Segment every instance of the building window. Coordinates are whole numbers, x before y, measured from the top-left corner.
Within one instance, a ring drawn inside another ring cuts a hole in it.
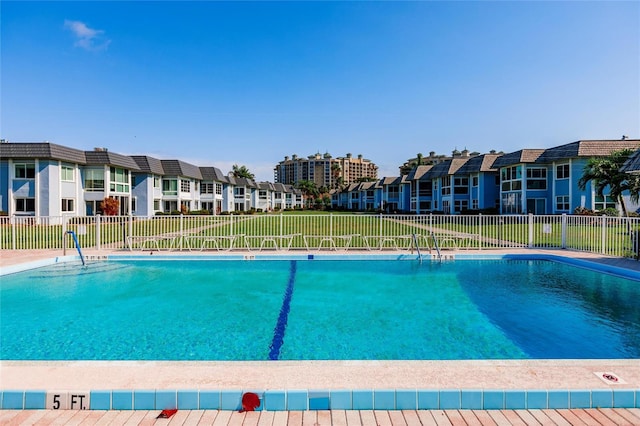
[[[169,200],[171,201],[164,201],[164,212],[167,213],[171,213],[178,212],[178,206],[177,201],[173,200]],[[176,194],[177,192],[177,186],[176,187]],[[177,185],[177,181],[176,180],[176,185]],[[164,182],[163,180],[163,184],[164,186]]]
[[[63,181],[67,181],[72,182],[75,180],[74,177],[74,167],[66,165],[62,165],[61,170],[61,180]]]
[[[267,198],[267,191],[265,190],[259,190],[259,199],[264,200],[268,199]]]
[[[129,193],[129,171],[121,168],[111,167],[110,170],[110,191],[114,192],[123,193]]]
[[[104,191],[105,187],[104,178],[104,169],[86,169],[85,172],[84,186],[86,191]]]
[[[207,183],[203,182],[200,187],[200,193],[203,194],[213,194],[214,188],[214,184],[212,183]]]
[[[399,187],[395,185],[393,186],[389,186],[387,192],[389,198],[397,198],[399,195]],[[372,191],[371,191],[372,193],[374,192]]]
[[[477,176],[473,176],[472,179],[472,186],[474,187],[478,187],[479,183],[479,177]]]
[[[35,198],[15,198],[15,209],[16,213],[35,213]]]
[[[556,210],[559,211],[567,211],[570,209],[569,196],[557,196],[556,199]]]
[[[180,186],[181,192],[185,193],[189,193],[191,190],[191,182],[187,180],[181,180],[180,182]]]
[[[503,214],[522,214],[522,197],[521,193],[514,192],[502,194],[502,202],[501,209]]]
[[[164,195],[177,195],[177,186],[178,184],[177,179],[163,179],[162,184],[162,190]],[[164,211],[167,211],[166,207]]]
[[[522,168],[521,164],[516,166],[506,167],[501,170],[501,188],[503,192],[512,191],[518,191],[522,189],[521,181],[522,177]]]
[[[154,211],[160,211],[161,209],[161,200],[159,199],[154,199],[153,203],[153,207]]]
[[[604,210],[608,208],[612,208],[615,209],[616,207],[616,203],[614,199],[609,195],[603,196],[605,197],[596,195],[595,198],[595,210],[598,211]]]
[[[455,200],[454,203],[454,211],[456,212],[460,212],[464,210],[468,210],[468,200]]]
[[[216,195],[222,195],[222,184],[218,183],[215,183],[215,191]]]
[[[441,178],[441,194],[444,195],[450,195],[451,193],[451,178],[450,176],[446,176]]]
[[[61,207],[62,212],[73,212],[75,211],[74,204],[74,200],[72,199],[62,199],[61,202],[62,202]]]
[[[468,191],[469,181],[468,177],[455,177],[454,180],[454,194],[468,194]]]
[[[20,179],[35,179],[35,164],[15,164],[15,178]]]
[[[158,176],[154,176],[154,188],[159,189],[161,188],[161,178]]]
[[[547,180],[546,182],[547,168],[529,168],[526,170],[527,178],[527,189],[532,190],[547,190]]]
[[[472,209],[474,210],[478,210],[479,208],[479,200],[477,199],[473,199],[472,202]]]
[[[570,178],[570,167],[568,163],[566,164],[561,164],[556,166],[556,179],[566,179]]]
[[[234,196],[237,197],[243,197],[245,193],[245,188],[243,187],[238,187],[234,188]]]

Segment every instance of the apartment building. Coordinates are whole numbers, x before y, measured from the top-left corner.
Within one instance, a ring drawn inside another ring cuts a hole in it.
[[[264,205],[268,210],[273,206],[284,206],[290,208],[302,207],[302,194],[290,185],[280,185],[263,193],[258,190],[260,185],[250,180],[224,176],[220,170],[214,167],[199,167],[180,160],[162,160],[143,155],[128,156],[112,152],[104,148],[97,148],[92,151],[84,151],[47,142],[37,143],[20,143],[2,142],[0,146],[0,212],[10,215],[37,216],[80,216],[102,214],[101,203],[106,198],[118,199],[119,215],[150,216],[160,213],[173,214],[204,210],[212,214],[257,209],[265,195],[269,198]]]
[[[292,185],[300,181],[305,180],[314,182],[317,187],[324,187],[329,189],[357,182],[363,178],[376,179],[378,167],[369,160],[360,155],[354,157],[349,153],[342,157],[333,157],[328,153],[323,154],[317,153],[304,158],[293,155],[290,159],[287,155],[274,169],[274,182]]]
[[[259,209],[265,211],[303,207],[302,193],[289,184],[264,182],[226,176],[216,167],[200,167],[178,160],[162,160],[143,155],[126,156],[101,148],[84,151],[47,142],[37,143],[6,143],[0,143],[0,209],[4,214],[35,216],[78,216],[102,214],[100,203],[106,198],[117,198],[120,215],[149,216],[160,213],[173,213],[205,210],[212,214]],[[598,211],[610,207],[620,208],[609,195],[598,196],[592,182],[583,191],[578,184],[589,158],[609,156],[615,150],[640,148],[640,139],[617,140],[582,140],[546,149],[524,149],[504,154],[495,152],[470,156],[459,155],[433,164],[414,167],[407,175],[387,177],[371,182],[358,182],[332,189],[332,205],[337,208],[366,211],[457,214],[473,211],[498,212],[502,214],[551,214],[572,213],[578,206]],[[626,166],[633,172],[638,162],[636,153]],[[638,209],[626,194],[626,203],[630,211]]]
[[[604,157],[622,149],[637,150],[640,146],[640,140],[623,139],[619,140],[583,140],[547,149],[524,149],[509,153],[492,153],[469,156],[459,155],[430,164],[414,167],[401,181],[396,178],[384,178],[367,188],[366,196],[362,185],[352,185],[341,191],[333,191],[332,200],[337,208],[362,209],[370,205],[362,202],[364,196],[368,200],[380,199],[381,203],[373,207],[382,211],[395,211],[421,214],[433,212],[448,214],[458,214],[470,211],[481,211],[504,214],[553,214],[572,213],[578,206],[598,211],[610,207],[621,209],[612,198],[605,193],[603,197],[597,196],[592,182],[582,191],[577,184],[590,157]],[[638,209],[625,194],[625,203],[633,210]],[[629,162],[631,168],[638,162]]]

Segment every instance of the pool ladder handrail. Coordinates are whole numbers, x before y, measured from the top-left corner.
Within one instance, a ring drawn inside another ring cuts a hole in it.
[[[81,249],[79,242],[76,235],[74,231],[70,230],[66,232],[68,233],[66,234],[71,234],[74,241],[75,245],[80,257],[83,266],[86,266],[85,260],[83,255]],[[65,246],[66,248],[66,243]]]
[[[440,249],[438,244],[437,239],[434,233],[431,233],[432,241],[433,239],[434,246],[437,252],[439,261],[442,262],[442,258]]]
[[[413,241],[413,242],[415,245],[418,255],[418,259],[421,264],[422,262],[422,257],[419,246],[417,236],[414,232],[412,235]]]

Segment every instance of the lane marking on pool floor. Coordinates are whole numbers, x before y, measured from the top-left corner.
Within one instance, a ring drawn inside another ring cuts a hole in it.
[[[278,360],[279,358],[281,348],[284,340],[284,336],[288,320],[288,316],[290,309],[290,304],[294,289],[295,279],[297,268],[297,262],[294,260],[290,260],[290,272],[287,287],[286,287],[280,312],[274,331],[273,339],[270,345],[269,360]]]

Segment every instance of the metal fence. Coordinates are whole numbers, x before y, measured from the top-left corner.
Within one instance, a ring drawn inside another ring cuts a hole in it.
[[[442,250],[525,248],[563,248],[621,257],[636,257],[638,252],[639,219],[601,216],[549,215],[511,215],[507,216],[343,214],[289,214],[196,216],[185,215],[144,217],[124,216],[58,217],[25,217],[17,216],[0,218],[0,250],[64,249],[73,248],[73,239],[68,237],[69,231],[74,232],[81,247],[97,250],[176,250],[302,250],[363,249],[368,250],[413,249],[417,244],[422,251],[429,251],[436,245]]]

